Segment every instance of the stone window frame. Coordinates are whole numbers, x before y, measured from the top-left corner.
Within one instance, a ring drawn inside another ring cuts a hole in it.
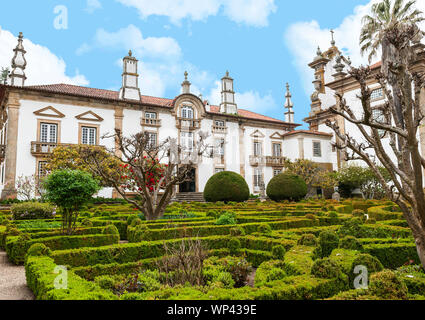
[[[321,142],[323,141],[317,140],[313,140],[312,143],[312,154],[314,158],[321,158],[323,155],[322,144]],[[316,155],[315,152],[315,144],[318,143],[320,147],[320,155]]]
[[[34,141],[41,142],[41,125],[42,123],[53,124],[57,125],[56,139],[56,143],[59,144],[61,143],[61,122],[60,120],[56,120],[48,119],[37,118],[37,125],[36,140]]]
[[[99,124],[83,123],[79,122],[78,125],[78,144],[83,144],[82,141],[82,129],[83,127],[96,128],[96,144],[94,145],[99,146],[100,144],[100,126]]]
[[[271,154],[273,157],[277,156],[275,157],[283,157],[283,143],[280,141],[273,141],[272,139],[271,144]],[[276,145],[280,145],[280,156],[274,155],[274,147],[275,143]]]

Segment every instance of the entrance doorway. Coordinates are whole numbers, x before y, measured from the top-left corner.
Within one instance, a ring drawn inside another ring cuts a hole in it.
[[[191,180],[183,183],[179,185],[179,192],[182,193],[196,192],[196,170],[197,169],[193,168],[190,173]]]

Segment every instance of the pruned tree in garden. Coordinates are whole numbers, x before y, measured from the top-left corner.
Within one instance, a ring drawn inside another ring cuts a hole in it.
[[[284,167],[286,172],[302,177],[307,184],[308,192],[307,196],[312,195],[312,191],[314,191],[314,188],[333,189],[337,185],[337,181],[333,172],[326,170],[322,168],[316,163],[310,160],[304,159],[298,159],[294,161],[287,159],[285,162]]]
[[[352,68],[349,73],[359,83],[361,92],[359,97],[362,108],[362,115],[357,114],[347,103],[342,93],[336,92],[337,104],[330,110],[356,126],[363,136],[364,141],[356,141],[350,133],[343,132],[336,122],[327,121],[327,125],[333,129],[340,142],[336,143],[338,148],[346,151],[347,160],[363,160],[372,170],[383,186],[388,197],[399,205],[412,231],[421,263],[425,268],[425,202],[423,172],[425,161],[419,150],[418,129],[424,118],[424,101],[421,101],[421,94],[425,88],[425,71],[416,65],[418,53],[423,53],[423,45],[419,44],[424,35],[417,24],[423,20],[422,13],[414,9],[415,0],[405,3],[401,0],[392,1],[386,0],[372,6],[372,16],[364,17],[364,25],[361,35],[362,52],[370,51],[372,55],[382,46],[382,70],[374,76],[369,67]],[[379,82],[387,98],[384,110],[386,121],[374,120],[371,104],[371,92],[367,82],[374,78]],[[383,132],[388,136],[393,157],[384,149]],[[391,183],[388,183],[379,169],[379,165],[385,166],[391,177]]]
[[[100,176],[105,183],[113,187],[122,197],[141,211],[147,220],[155,220],[162,217],[167,206],[170,202],[177,186],[192,179],[192,168],[205,156],[211,156],[210,147],[206,144],[207,134],[200,132],[198,141],[192,146],[180,146],[175,138],[169,138],[161,143],[152,143],[149,133],[143,132],[128,137],[123,137],[118,129],[115,134],[108,137],[114,137],[120,155],[112,155],[117,160],[122,161],[117,170],[108,170],[104,162],[109,160],[99,149],[81,149],[81,156],[87,166],[93,174]],[[129,193],[136,194],[136,197],[130,195]]]

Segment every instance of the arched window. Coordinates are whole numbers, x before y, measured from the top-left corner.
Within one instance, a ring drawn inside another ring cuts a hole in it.
[[[181,117],[187,119],[193,119],[194,117],[194,112],[192,107],[188,106],[183,106],[181,109]]]

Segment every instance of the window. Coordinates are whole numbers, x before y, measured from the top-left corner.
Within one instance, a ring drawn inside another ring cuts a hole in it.
[[[385,118],[384,112],[383,110],[379,108],[376,108],[372,110],[372,118],[375,122],[383,124],[387,123],[386,119]],[[378,130],[378,134],[382,139],[385,135],[385,130]]]
[[[181,145],[183,149],[183,151],[192,152],[193,150],[194,144],[193,133],[191,132],[181,132]]]
[[[273,156],[276,157],[281,157],[282,152],[281,148],[281,144],[279,143],[273,143],[272,148],[273,146]]]
[[[82,144],[91,145],[96,145],[97,143],[97,128],[95,127],[87,127],[83,126],[81,129],[81,142]]]
[[[254,156],[261,156],[262,154],[262,143],[258,141],[255,141],[254,144]]]
[[[39,161],[38,164],[37,173],[38,177],[42,177],[46,176],[46,169],[47,161]]]
[[[155,148],[157,145],[157,133],[149,132],[147,132],[148,142],[148,148]]]
[[[276,176],[282,173],[282,170],[280,169],[273,169],[273,176]]]
[[[215,168],[215,173],[223,172],[225,169],[223,168]]]
[[[313,157],[320,157],[322,156],[321,149],[321,142],[313,142]]]
[[[262,176],[262,173],[260,169],[256,168],[254,170],[254,187],[256,188],[260,187],[261,180]]]
[[[181,117],[187,119],[193,119],[194,117],[194,115],[193,108],[188,106],[183,106],[181,110]]]
[[[40,126],[40,142],[53,143],[57,143],[57,130],[58,126],[57,124],[47,123],[41,123]]]
[[[157,119],[157,114],[154,112],[145,112],[145,118],[148,119]]]
[[[225,127],[225,122],[221,120],[215,120],[215,126],[220,127]]]
[[[376,100],[383,99],[384,97],[384,95],[383,88],[379,88],[374,90],[371,92],[371,100]]]

